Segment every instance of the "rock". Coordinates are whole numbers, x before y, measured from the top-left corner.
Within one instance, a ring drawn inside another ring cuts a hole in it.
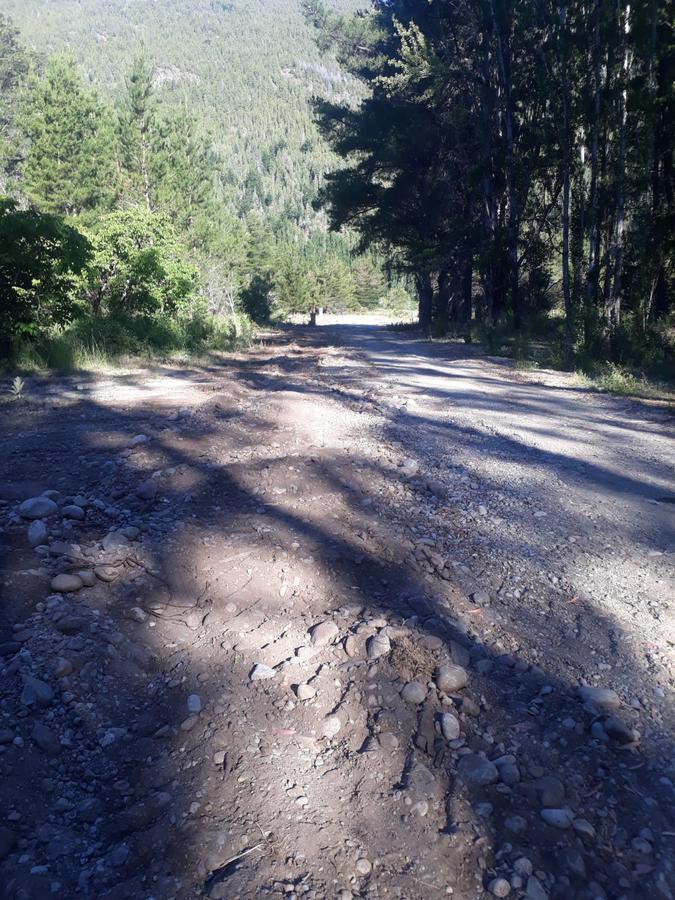
[[[0,825],[0,861],[4,860],[11,852],[16,844],[16,836],[8,827]]]
[[[513,864],[514,871],[519,875],[527,877],[531,875],[533,871],[533,865],[530,859],[523,857],[519,857]]]
[[[450,650],[453,662],[454,663],[459,666],[468,667],[470,663],[470,655],[469,650],[459,643],[451,639],[450,644]]]
[[[144,624],[148,619],[147,613],[140,607],[131,607],[125,611],[125,616],[126,618],[139,624]]]
[[[390,732],[381,732],[378,737],[378,741],[383,750],[393,751],[399,748],[399,741],[397,736]]]
[[[155,499],[158,487],[156,479],[150,478],[140,483],[136,489],[136,496],[140,499],[149,501]]]
[[[97,582],[96,576],[93,570],[88,569],[86,570],[81,570],[75,573],[82,580],[84,587],[93,587]]]
[[[596,835],[595,829],[590,822],[582,818],[578,818],[573,821],[572,825],[575,832],[583,838],[591,842],[595,841]]]
[[[391,643],[389,637],[381,633],[371,636],[366,643],[367,658],[374,660],[388,654],[391,650]]]
[[[137,434],[128,442],[128,447],[133,448],[138,446],[149,442],[149,437],[144,434]]]
[[[21,703],[27,706],[36,706],[40,708],[46,708],[51,704],[54,698],[54,692],[50,686],[45,682],[31,676],[24,676],[24,687],[21,696]]]
[[[335,715],[328,715],[323,721],[322,728],[322,732],[325,737],[332,738],[339,732],[342,726],[339,718]]]
[[[111,824],[112,833],[118,835],[136,831],[152,823],[171,802],[171,795],[166,792],[159,792],[142,800],[121,812]]]
[[[454,693],[463,688],[468,684],[468,676],[466,671],[460,666],[454,664],[440,665],[435,673],[435,681],[439,691],[447,694]]]
[[[76,520],[83,520],[85,516],[84,510],[80,506],[73,504],[62,507],[61,513],[64,518]]]
[[[636,742],[640,736],[636,732],[616,716],[609,716],[603,722],[603,726],[606,733],[611,739],[621,744],[630,744]]]
[[[219,767],[224,765],[227,756],[227,752],[223,750],[219,750],[214,753],[213,757],[213,761],[215,765]]]
[[[458,777],[469,787],[478,787],[485,786],[496,783],[499,778],[499,773],[495,765],[484,757],[478,754],[471,753],[465,755],[460,758],[457,768]]]
[[[401,697],[408,703],[415,705],[424,702],[427,695],[427,688],[425,684],[417,681],[406,683],[401,692]]]
[[[507,817],[504,821],[505,828],[515,834],[523,833],[527,827],[527,821],[523,816],[517,815],[512,815]]]
[[[77,574],[61,573],[53,578],[50,584],[51,590],[60,593],[65,593],[78,591],[84,587],[82,579]]]
[[[458,719],[452,713],[443,713],[441,716],[441,730],[443,735],[446,740],[450,741],[458,739],[460,735],[460,724]]]
[[[475,603],[480,606],[485,606],[490,604],[490,597],[489,593],[483,590],[479,590],[471,594],[471,600]]]
[[[118,575],[118,569],[115,567],[107,565],[102,565],[94,567],[94,573],[100,581],[109,582],[114,581]]]
[[[187,699],[187,707],[188,711],[192,714],[196,714],[202,711],[202,700],[198,694],[190,694]]]
[[[344,646],[345,652],[349,658],[354,658],[363,655],[364,646],[362,638],[355,635],[350,635],[345,639]]]
[[[511,891],[511,887],[509,882],[504,878],[500,877],[492,880],[488,885],[489,892],[495,897],[502,898],[508,897]]]
[[[36,722],[30,736],[40,749],[49,756],[57,756],[61,751],[61,744],[56,735],[48,726],[40,722]]]
[[[126,552],[129,542],[126,536],[119,531],[111,531],[105,535],[101,542],[102,546],[105,551],[110,553],[123,551]]]
[[[364,858],[359,858],[356,863],[356,872],[361,876],[366,876],[370,874],[372,870],[372,865],[368,859]]]
[[[44,544],[48,537],[48,530],[45,524],[42,520],[36,518],[30,525],[27,530],[27,538],[30,545],[34,547]]]
[[[561,780],[554,776],[548,775],[540,778],[536,781],[535,786],[540,796],[541,802],[544,807],[560,808],[565,798],[565,789]]]
[[[192,730],[199,720],[199,715],[194,714],[189,716],[181,722],[180,729],[185,732]]]
[[[540,881],[533,874],[528,878],[525,896],[526,900],[548,900],[548,894],[544,889]]]
[[[545,808],[540,811],[540,817],[549,825],[561,829],[566,829],[570,827],[574,819],[574,813],[568,808]]]
[[[45,495],[28,499],[21,503],[17,511],[21,517],[27,519],[39,519],[54,515],[58,510],[57,504]]]
[[[78,805],[76,813],[78,818],[85,823],[92,824],[105,813],[104,803],[98,798],[92,797],[86,798]]]
[[[70,635],[76,634],[87,627],[87,622],[83,617],[75,615],[64,615],[55,622],[55,626],[60,633]]]
[[[265,680],[270,679],[275,677],[277,673],[276,670],[263,663],[257,663],[250,672],[249,677],[251,681]]]
[[[590,703],[597,707],[613,709],[619,708],[621,704],[620,698],[616,692],[609,688],[587,686],[583,686],[578,689],[578,694],[583,703]]]
[[[73,669],[72,663],[67,659],[62,657],[58,657],[56,663],[54,670],[54,674],[56,678],[62,678],[72,673]]]
[[[327,620],[312,627],[309,631],[311,642],[314,646],[324,646],[334,641],[338,634],[339,630],[335,623],[329,620]]]
[[[316,691],[314,687],[306,683],[301,683],[296,686],[296,694],[299,700],[304,701],[311,699],[316,695]]]

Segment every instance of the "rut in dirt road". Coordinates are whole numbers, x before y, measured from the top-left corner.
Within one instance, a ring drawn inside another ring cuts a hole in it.
[[[347,327],[278,333],[257,351],[204,368],[29,385],[27,401],[1,406],[0,461],[2,604],[0,611],[0,889],[7,898],[360,898],[630,898],[675,896],[673,788],[673,506],[660,500],[673,492],[673,439],[669,413],[575,390],[560,376],[524,377],[463,347],[441,347],[373,328]]]

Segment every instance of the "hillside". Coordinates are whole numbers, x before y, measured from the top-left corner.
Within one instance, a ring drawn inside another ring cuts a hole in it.
[[[315,216],[308,206],[319,185],[321,174],[332,162],[332,156],[317,136],[309,101],[316,92],[335,98],[346,98],[355,85],[330,59],[321,58],[301,13],[299,0],[165,0],[153,3],[145,0],[51,0],[5,0],[2,11],[12,19],[27,45],[41,53],[67,52],[73,55],[90,80],[109,98],[121,94],[133,57],[144,51],[155,66],[155,85],[164,98],[187,105],[207,127],[225,166],[249,195],[248,203],[285,211],[297,221]],[[339,0],[342,7],[354,6],[351,0]]]

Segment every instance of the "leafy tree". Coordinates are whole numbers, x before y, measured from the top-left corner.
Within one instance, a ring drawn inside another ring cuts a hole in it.
[[[35,335],[40,330],[55,324],[63,324],[72,320],[79,311],[76,292],[78,278],[89,258],[90,248],[88,241],[80,232],[57,216],[41,213],[34,209],[20,210],[15,201],[1,200],[0,205],[0,352],[7,353],[11,343],[17,337]]]
[[[153,186],[151,182],[151,173],[156,125],[156,99],[152,82],[152,69],[144,55],[134,59],[127,81],[127,92],[123,102],[119,118],[120,145],[122,166],[125,177],[125,192],[136,200],[142,197],[147,208],[152,209]]]
[[[275,267],[274,286],[275,305],[285,314],[306,313],[316,300],[315,285],[300,255],[294,249],[289,247],[279,253]]]
[[[28,55],[19,42],[19,33],[4,16],[0,14],[0,190],[7,187],[10,181],[15,179],[18,159],[16,127],[15,127],[19,90],[20,86],[27,75],[29,62]]]
[[[113,212],[103,219],[92,239],[93,255],[86,272],[87,295],[94,313],[123,313],[133,315],[171,314],[181,310],[196,296],[197,273],[193,265],[186,260],[186,254],[169,222],[164,218],[147,210],[143,205]]]
[[[21,122],[28,146],[22,168],[23,188],[30,201],[47,212],[64,215],[76,215],[111,205],[115,195],[114,155],[115,145],[112,117],[93,90],[85,87],[73,61],[63,57],[52,57],[43,76],[32,75],[22,103]]]

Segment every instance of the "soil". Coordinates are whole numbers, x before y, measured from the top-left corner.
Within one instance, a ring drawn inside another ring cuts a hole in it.
[[[117,374],[28,380],[23,399],[0,401],[0,896],[10,898],[341,898],[631,898],[675,896],[675,847],[673,671],[675,573],[673,412],[667,408],[594,394],[559,373],[523,373],[466,345],[432,343],[370,324],[342,323],[269,332],[252,351],[189,369],[165,366]],[[32,548],[21,502],[48,491],[56,506],[40,542]],[[442,691],[440,667],[452,664],[465,671],[467,685]],[[72,593],[50,587],[53,577],[82,573]]]

